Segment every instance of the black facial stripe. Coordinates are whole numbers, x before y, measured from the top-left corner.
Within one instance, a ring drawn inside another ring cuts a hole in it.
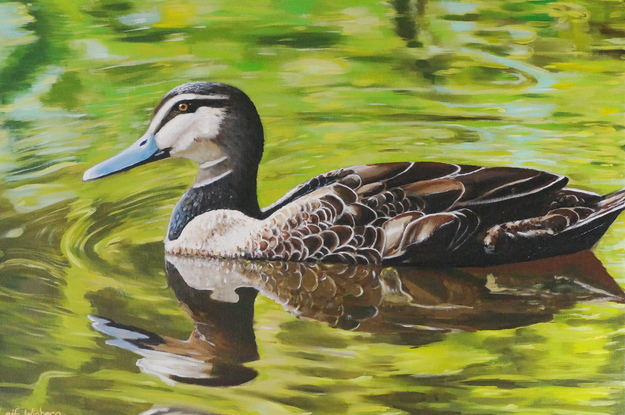
[[[154,132],[155,135],[166,124],[178,115],[183,114],[195,113],[200,107],[221,108],[228,106],[228,99],[190,99],[188,100],[182,100],[175,103],[167,114],[162,120]],[[180,104],[186,104],[188,108],[184,111],[179,110]]]

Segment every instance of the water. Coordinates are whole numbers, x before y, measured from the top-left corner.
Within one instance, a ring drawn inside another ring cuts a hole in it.
[[[623,163],[623,32],[625,12],[619,2],[396,1],[391,3],[308,1],[202,2],[94,1],[83,4],[60,0],[29,3],[0,1],[0,282],[0,413],[23,408],[74,414],[121,414],[164,413],[233,413],[620,414],[625,412],[623,330],[625,314],[617,285],[624,286],[625,219],[619,218],[591,255],[507,269],[396,272],[392,270],[316,270],[260,268],[243,272],[237,280],[196,282],[194,266],[166,265],[161,244],[172,207],[193,178],[194,165],[171,159],[92,183],[81,182],[83,170],[125,148],[145,131],[153,105],[174,85],[193,80],[213,80],[237,85],[253,98],[265,123],[267,142],[258,180],[261,204],[268,205],[292,187],[318,173],[353,164],[406,160],[443,160],[463,163],[533,167],[568,175],[575,186],[605,192],[625,186]],[[206,264],[215,276],[233,264]]]

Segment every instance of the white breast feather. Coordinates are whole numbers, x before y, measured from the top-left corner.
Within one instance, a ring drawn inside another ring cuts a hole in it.
[[[166,240],[165,248],[168,253],[176,255],[197,255],[211,257],[236,258],[241,257],[252,251],[253,236],[262,221],[249,217],[238,211],[232,210],[216,210],[205,213],[194,218],[187,224],[178,238],[174,241]]]

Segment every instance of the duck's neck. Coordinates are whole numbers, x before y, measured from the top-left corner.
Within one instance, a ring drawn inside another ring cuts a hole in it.
[[[171,216],[167,237],[168,241],[177,239],[186,225],[194,218],[204,213],[218,209],[237,210],[251,217],[259,218],[261,213],[257,199],[256,186],[256,169],[244,170],[230,169],[227,163],[215,163],[201,166],[195,183],[183,196],[177,204]]]

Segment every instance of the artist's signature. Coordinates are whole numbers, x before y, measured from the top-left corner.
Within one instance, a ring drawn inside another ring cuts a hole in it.
[[[8,411],[7,411],[0,407],[0,415],[64,415],[60,412],[56,411],[51,411],[45,410],[41,408],[14,408]]]

